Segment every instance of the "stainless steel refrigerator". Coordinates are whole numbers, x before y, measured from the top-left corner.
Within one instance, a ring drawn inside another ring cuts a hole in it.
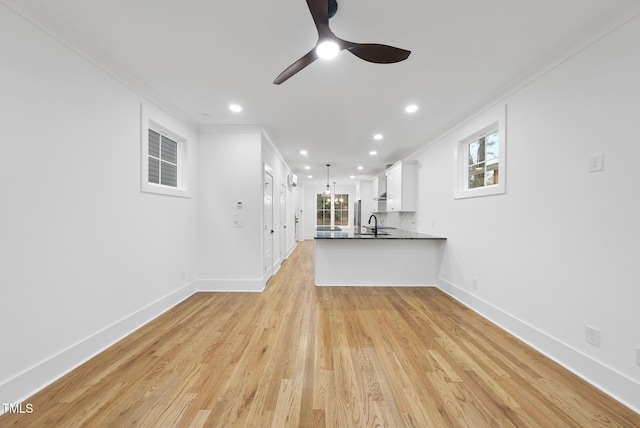
[[[354,212],[353,210],[354,219],[353,224],[354,228],[354,232],[358,233],[359,231],[360,233],[362,228],[361,209],[362,202],[359,200],[354,203]]]

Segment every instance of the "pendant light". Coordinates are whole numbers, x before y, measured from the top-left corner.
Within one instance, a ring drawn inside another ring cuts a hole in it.
[[[325,193],[328,195],[332,193],[331,192],[329,181],[329,170],[330,164],[326,164],[327,168],[327,182],[326,189]]]

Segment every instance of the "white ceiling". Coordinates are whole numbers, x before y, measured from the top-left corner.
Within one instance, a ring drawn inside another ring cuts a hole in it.
[[[318,37],[305,0],[2,0],[13,8],[48,16],[49,31],[63,33],[91,51],[88,55],[116,65],[170,102],[194,122],[204,125],[264,125],[281,154],[303,184],[311,173],[318,182],[326,182],[326,163],[331,163],[331,180],[343,184],[354,182],[348,177],[368,178],[421,147],[450,128],[457,121],[562,58],[638,12],[638,0],[338,0],[339,10],[329,25],[337,36],[350,41],[388,44],[413,51],[406,62],[384,65],[367,63],[344,51],[333,61],[316,61],[280,86],[271,84],[277,75],[314,46]],[[232,114],[227,107],[234,101],[245,108],[241,114]],[[411,116],[403,112],[408,103],[418,104],[419,111]],[[384,134],[384,140],[374,141],[372,137],[377,132]],[[307,159],[298,154],[302,148],[309,152]],[[376,157],[369,156],[369,150],[378,150]],[[212,117],[204,121],[204,112]],[[304,165],[313,167],[305,172]]]

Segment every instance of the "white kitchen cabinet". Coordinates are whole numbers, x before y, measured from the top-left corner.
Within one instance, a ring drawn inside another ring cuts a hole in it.
[[[416,211],[417,207],[417,161],[400,161],[395,164],[386,170],[386,179],[387,195],[386,208],[388,212],[395,211]]]

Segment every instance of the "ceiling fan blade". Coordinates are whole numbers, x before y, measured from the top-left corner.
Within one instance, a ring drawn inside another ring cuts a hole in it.
[[[301,70],[310,64],[318,58],[315,46],[312,50],[292,64],[288,67],[275,79],[273,83],[278,85],[282,83]]]
[[[307,4],[319,33],[323,32],[329,28],[329,9],[327,0],[307,0]]]
[[[411,52],[407,50],[391,46],[379,44],[363,44],[345,41],[341,40],[345,49],[360,58],[368,62],[384,64],[400,62],[408,58]]]

